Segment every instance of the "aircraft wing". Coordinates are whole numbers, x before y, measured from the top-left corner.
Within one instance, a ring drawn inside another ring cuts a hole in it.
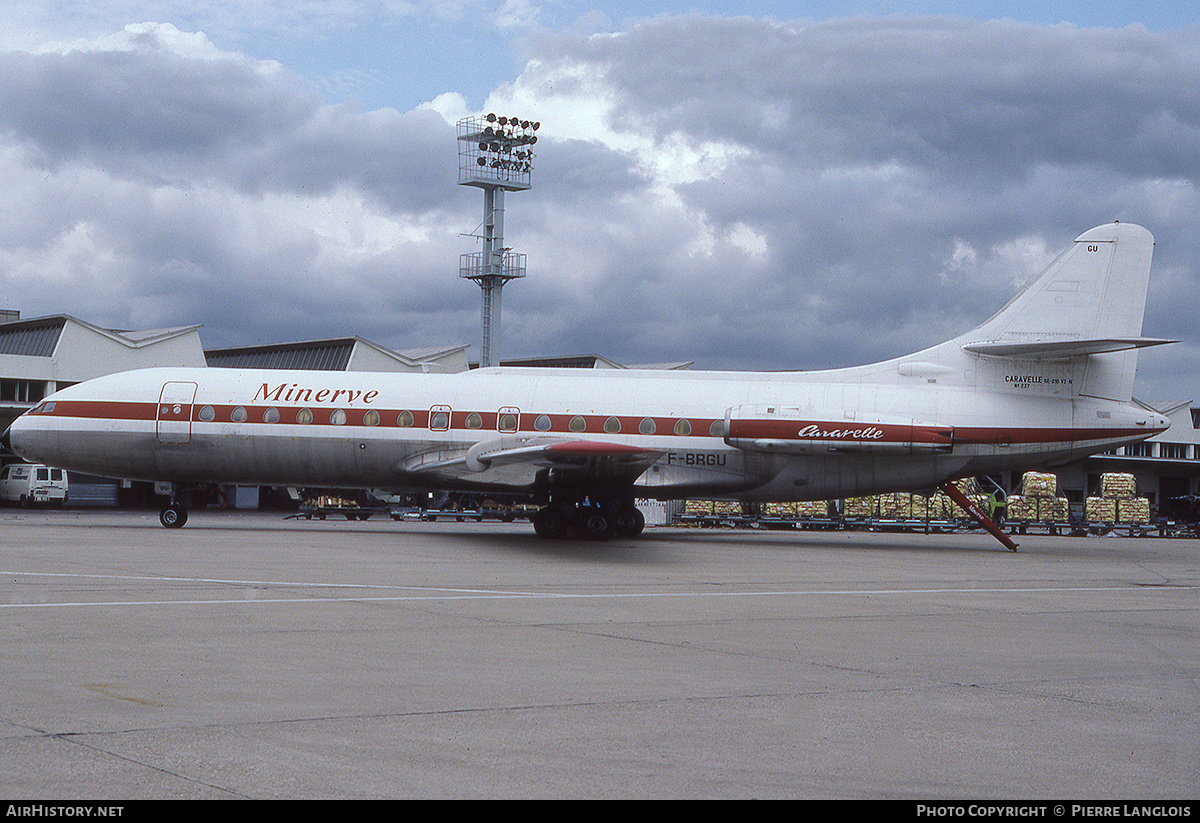
[[[538,472],[544,469],[554,469],[561,478],[575,477],[580,480],[602,479],[618,483],[632,483],[664,454],[664,450],[639,447],[616,442],[513,436],[480,442],[467,448],[434,450],[409,457],[400,468],[407,475],[439,480],[469,479],[474,482],[519,486],[532,485]]]

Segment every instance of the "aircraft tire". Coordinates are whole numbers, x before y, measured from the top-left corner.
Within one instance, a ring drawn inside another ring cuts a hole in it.
[[[641,534],[645,526],[645,517],[635,506],[631,506],[618,513],[615,522],[615,530],[617,535],[621,537],[634,537]]]
[[[187,512],[185,508],[176,504],[171,504],[164,508],[160,513],[160,521],[163,526],[167,528],[180,528],[187,522]]]
[[[605,540],[611,537],[614,531],[614,519],[600,510],[588,507],[581,510],[577,521],[577,529],[582,537],[592,540]]]
[[[565,535],[570,522],[565,512],[557,506],[546,506],[539,509],[532,518],[535,532],[539,537],[547,539],[558,539]]]

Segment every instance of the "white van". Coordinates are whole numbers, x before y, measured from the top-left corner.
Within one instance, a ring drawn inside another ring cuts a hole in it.
[[[66,470],[43,465],[25,464],[11,464],[0,470],[0,500],[12,502],[22,506],[39,505],[52,505],[61,506],[66,502],[68,494],[68,479]]]

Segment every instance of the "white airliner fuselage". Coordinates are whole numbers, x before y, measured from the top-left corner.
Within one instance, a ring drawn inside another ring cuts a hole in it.
[[[810,373],[735,373],[495,368],[450,375],[190,368],[162,368],[115,374],[61,390],[17,420],[6,436],[17,453],[31,460],[100,475],[187,485],[218,483],[401,490],[448,489],[528,492],[548,503],[534,523],[540,535],[557,536],[572,527],[594,536],[641,531],[632,498],[712,497],[764,501],[824,499],[936,487],[954,478],[1061,464],[1166,430],[1167,420],[1130,398],[1138,348],[1167,341],[1140,337],[1153,240],[1145,228],[1114,223],[1088,232],[1000,313],[970,333],[925,351],[873,365]]]

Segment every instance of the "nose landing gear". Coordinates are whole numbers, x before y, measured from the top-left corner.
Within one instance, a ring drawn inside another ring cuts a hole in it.
[[[173,500],[160,511],[160,521],[163,526],[167,528],[180,528],[187,522],[187,510],[177,502]]]

